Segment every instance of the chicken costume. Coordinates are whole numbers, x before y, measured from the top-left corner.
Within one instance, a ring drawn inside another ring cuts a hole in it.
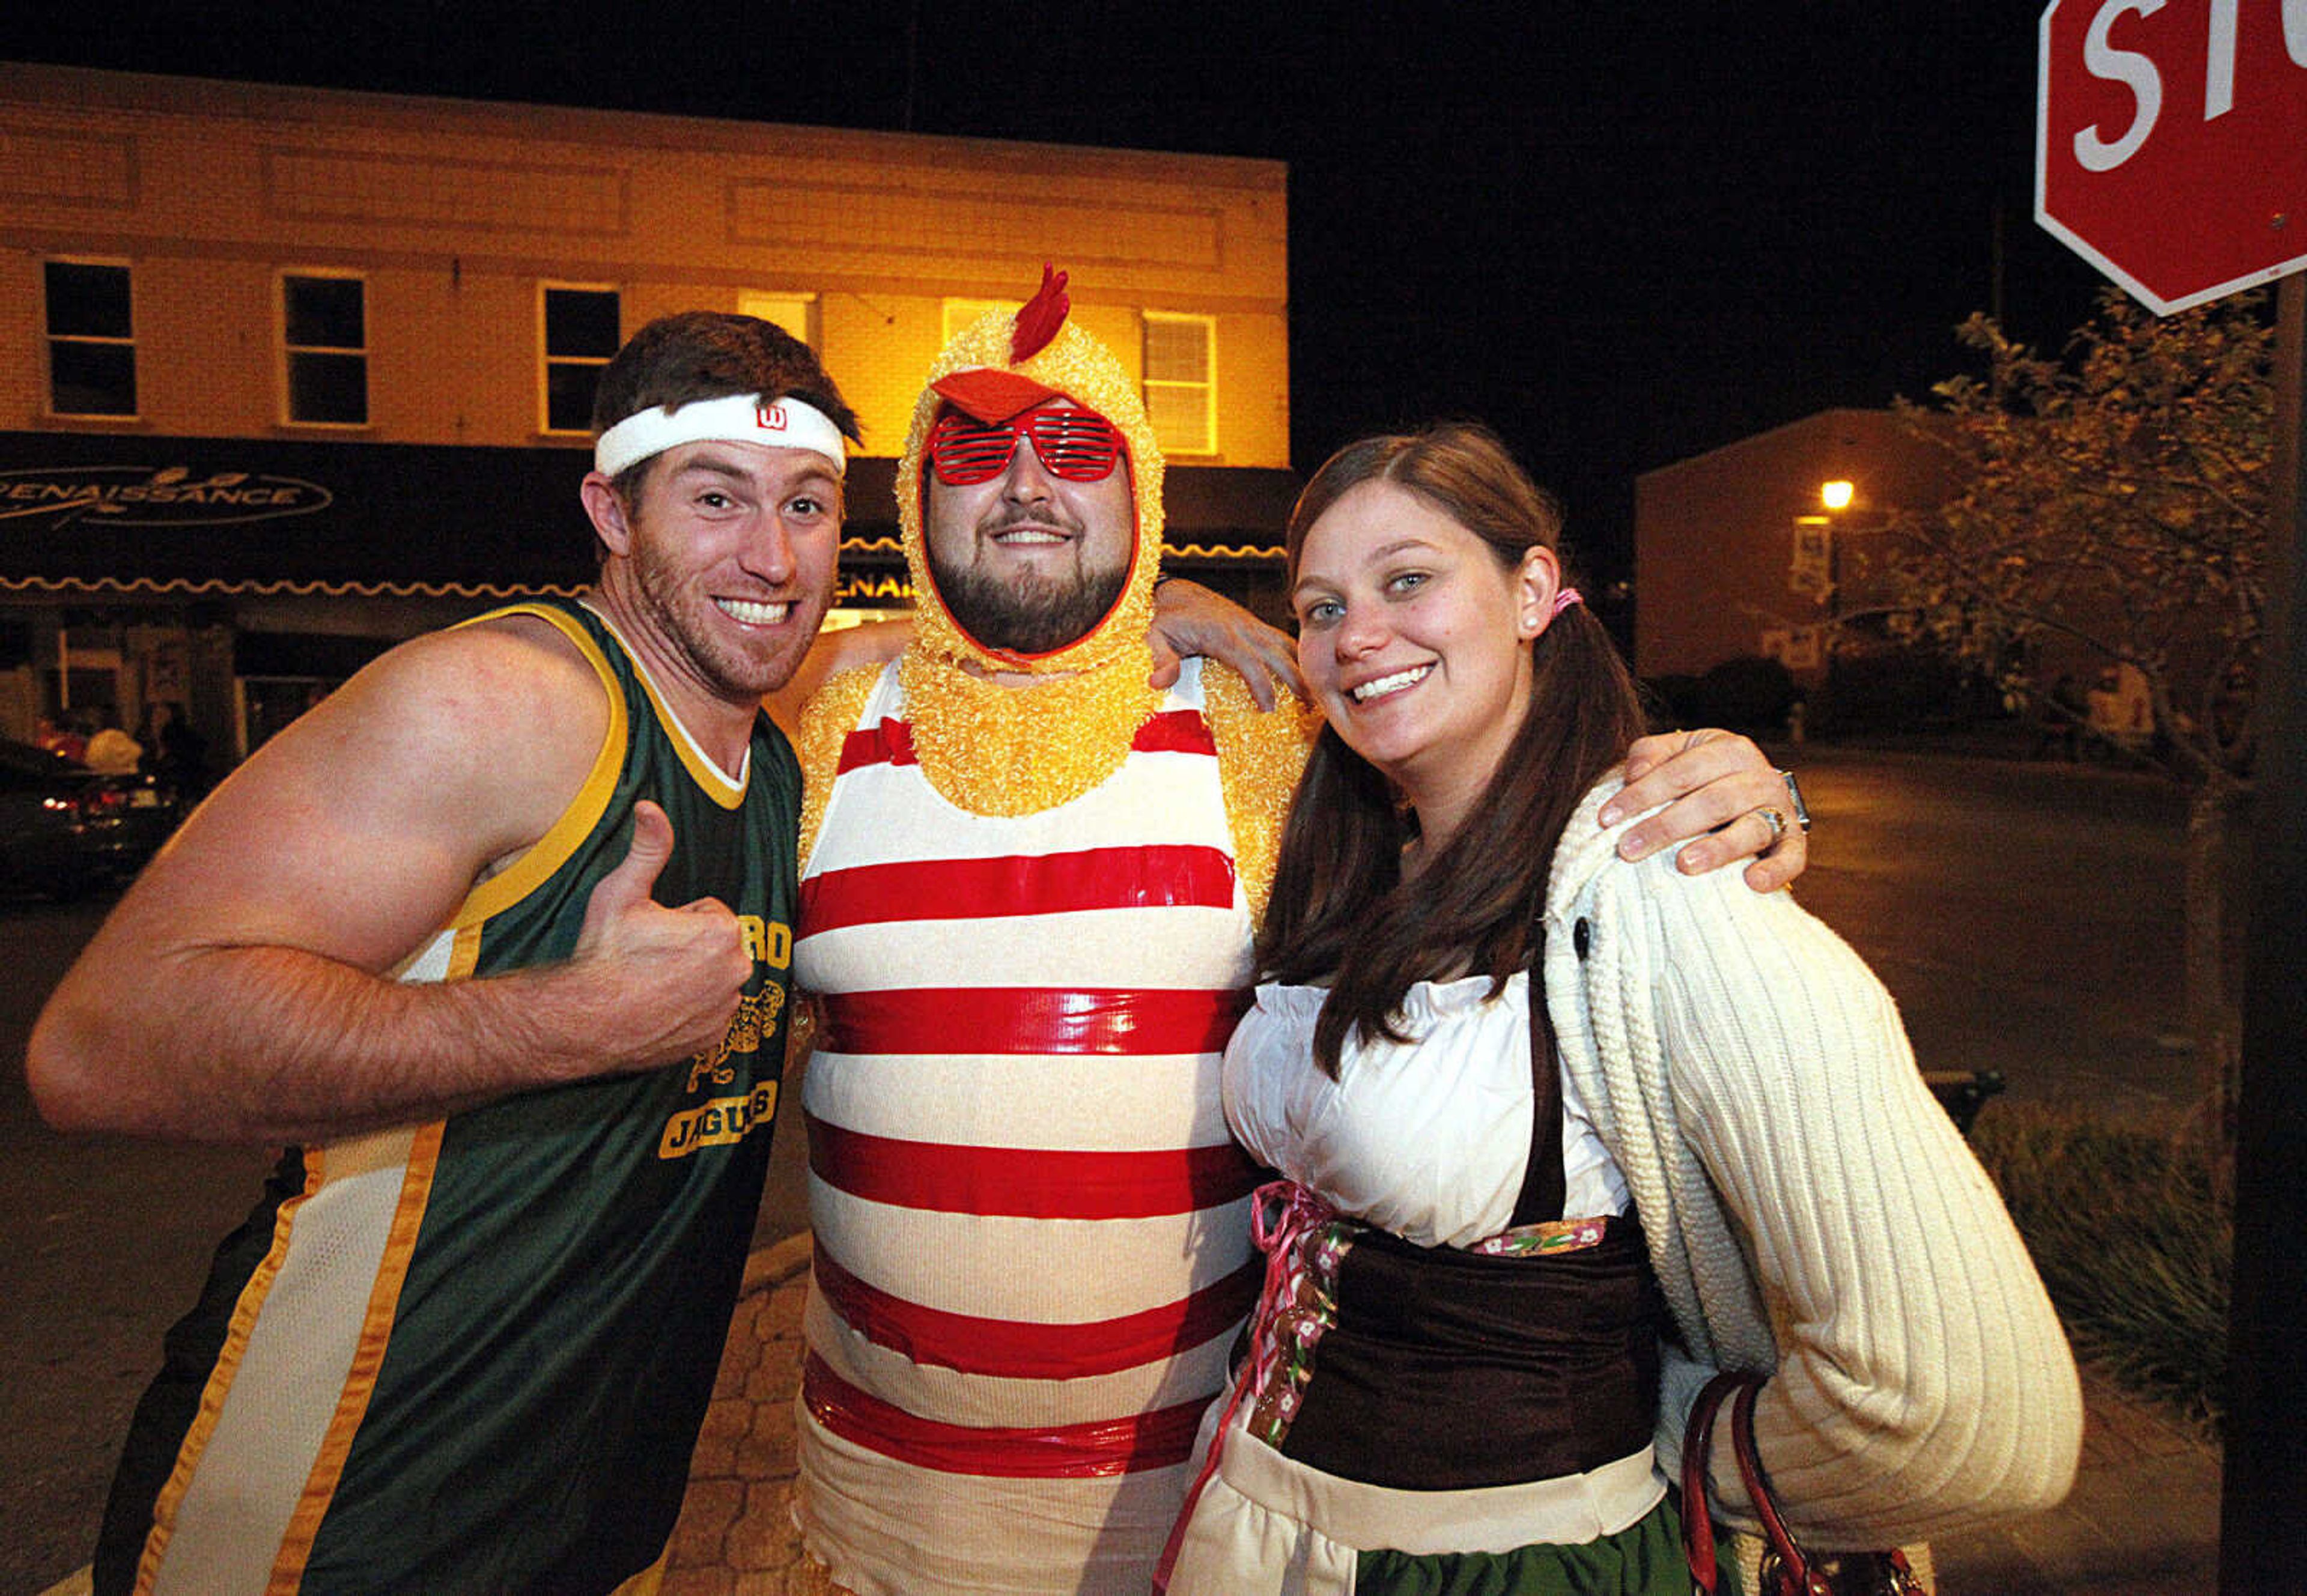
[[[1065,321],[1064,278],[1049,277],[1025,310],[984,316],[941,352],[916,408],[896,485],[905,545],[919,605],[913,644],[893,665],[834,678],[803,716],[802,922],[795,974],[823,1001],[824,1028],[804,1080],[817,1249],[801,1402],[799,1514],[809,1549],[857,1596],[1144,1592],[1193,1471],[1196,1422],[1225,1381],[1228,1348],[1257,1292],[1247,1207],[1259,1173],[1231,1143],[1218,1099],[1218,1061],[1252,980],[1251,940],[1306,744],[1299,715],[1259,712],[1239,676],[1196,660],[1167,692],[1149,688],[1148,628],[1161,542],[1162,460],[1134,382],[1109,350]],[[1128,579],[1107,614],[1082,637],[1036,656],[987,647],[955,620],[932,576],[923,526],[929,433],[949,406],[981,424],[1004,424],[1060,396],[1108,419],[1121,435],[1136,526]]]

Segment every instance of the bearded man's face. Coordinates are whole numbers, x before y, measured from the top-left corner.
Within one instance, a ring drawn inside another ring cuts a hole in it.
[[[1136,537],[1134,497],[1126,458],[1096,481],[1076,481],[1051,470],[1030,441],[1020,437],[1006,468],[982,481],[959,485],[947,482],[924,462],[926,553],[939,595],[955,621],[980,645],[1019,655],[1046,654],[1066,647],[1091,632],[1119,600],[1130,571]],[[1041,408],[1079,409],[1061,398]]]

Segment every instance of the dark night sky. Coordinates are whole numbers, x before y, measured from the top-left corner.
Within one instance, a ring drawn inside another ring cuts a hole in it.
[[[1952,326],[1994,302],[1997,209],[2003,217],[2001,309],[2020,335],[2055,346],[2087,311],[2095,277],[2030,219],[2036,0],[1881,0],[1388,5],[984,4],[566,0],[149,4],[63,0],[0,20],[0,57],[200,75],[846,126],[1264,157],[1290,162],[1293,455],[1301,472],[1355,432],[1451,413],[1488,419],[1571,504],[1574,535],[1615,575],[1629,535],[1634,474],[1831,405],[1881,405],[1960,367]]]

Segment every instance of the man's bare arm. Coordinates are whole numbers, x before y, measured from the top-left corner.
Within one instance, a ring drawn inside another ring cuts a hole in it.
[[[28,1073],[41,1111],[56,1125],[235,1141],[304,1141],[433,1117],[528,1087],[680,1059],[720,1038],[750,965],[730,911],[708,901],[673,910],[649,902],[648,889],[673,842],[660,811],[638,811],[632,856],[596,888],[576,955],[566,964],[507,976],[446,983],[400,983],[388,974],[442,925],[476,880],[540,838],[579,789],[606,731],[606,702],[588,667],[536,622],[510,622],[418,639],[381,660],[269,745],[214,794],[128,892],[51,998],[33,1034]]]
[[[1150,639],[1155,663],[1148,684],[1162,690],[1177,682],[1183,656],[1204,655],[1229,666],[1245,680],[1260,708],[1271,710],[1277,701],[1274,682],[1302,699],[1308,696],[1298,671],[1293,640],[1289,635],[1264,622],[1248,610],[1200,584],[1183,579],[1165,579],[1155,588],[1155,613]]]

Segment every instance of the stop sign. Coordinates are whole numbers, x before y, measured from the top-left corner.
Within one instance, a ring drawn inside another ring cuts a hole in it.
[[[2052,0],[2039,21],[2036,219],[2158,313],[2169,313],[2307,266],[2307,0]]]

